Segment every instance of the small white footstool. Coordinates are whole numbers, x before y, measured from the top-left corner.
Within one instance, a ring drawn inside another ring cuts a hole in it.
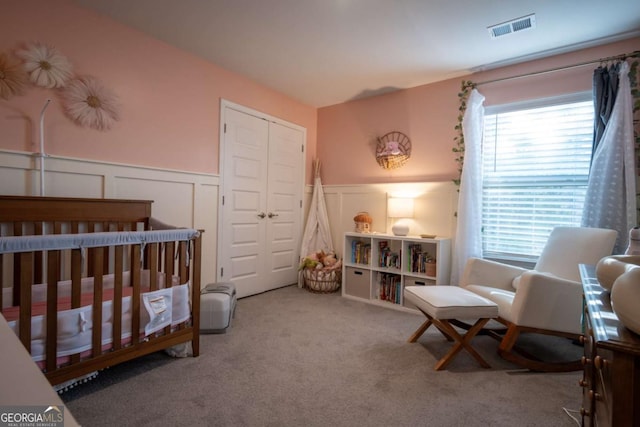
[[[485,368],[491,367],[470,344],[471,339],[477,334],[490,319],[498,317],[498,306],[493,302],[472,292],[457,286],[407,286],[404,290],[404,298],[415,305],[428,319],[420,326],[408,340],[412,344],[433,324],[450,341],[456,342],[450,351],[436,363],[434,370],[444,369],[457,353],[464,348]],[[449,321],[454,319],[478,319],[475,323],[464,335],[460,335]]]

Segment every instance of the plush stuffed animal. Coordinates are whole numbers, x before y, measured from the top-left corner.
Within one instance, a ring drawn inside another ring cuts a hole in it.
[[[385,148],[379,155],[379,156],[390,155],[397,155],[401,154],[401,150],[400,150],[398,141],[387,141],[385,144]]]

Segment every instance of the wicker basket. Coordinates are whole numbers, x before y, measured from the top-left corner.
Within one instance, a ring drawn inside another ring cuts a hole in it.
[[[411,140],[404,134],[397,131],[392,131],[379,138],[376,147],[376,160],[381,167],[386,170],[399,168],[405,164],[411,155]],[[389,152],[389,144],[395,144],[395,151]]]
[[[409,158],[409,156],[400,154],[401,155],[388,155],[378,156],[377,159],[378,164],[384,169],[388,170],[391,169],[395,169],[400,167],[404,165]]]
[[[315,269],[305,268],[303,271],[304,284],[309,291],[317,293],[330,293],[335,292],[340,289],[341,283],[341,269]]]

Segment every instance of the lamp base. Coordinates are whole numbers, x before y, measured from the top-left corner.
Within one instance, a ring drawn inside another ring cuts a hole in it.
[[[392,231],[394,235],[399,236],[407,236],[409,232],[409,225],[403,222],[399,221],[395,223],[394,223],[392,227]]]

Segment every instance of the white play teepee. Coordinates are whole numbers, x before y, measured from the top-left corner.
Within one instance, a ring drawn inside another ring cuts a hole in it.
[[[313,252],[322,251],[327,252],[334,252],[328,217],[320,175],[320,160],[314,159],[314,172],[315,176],[314,183],[314,189],[305,229],[302,239],[300,257],[303,258]],[[299,280],[299,286],[302,287],[302,280]]]

